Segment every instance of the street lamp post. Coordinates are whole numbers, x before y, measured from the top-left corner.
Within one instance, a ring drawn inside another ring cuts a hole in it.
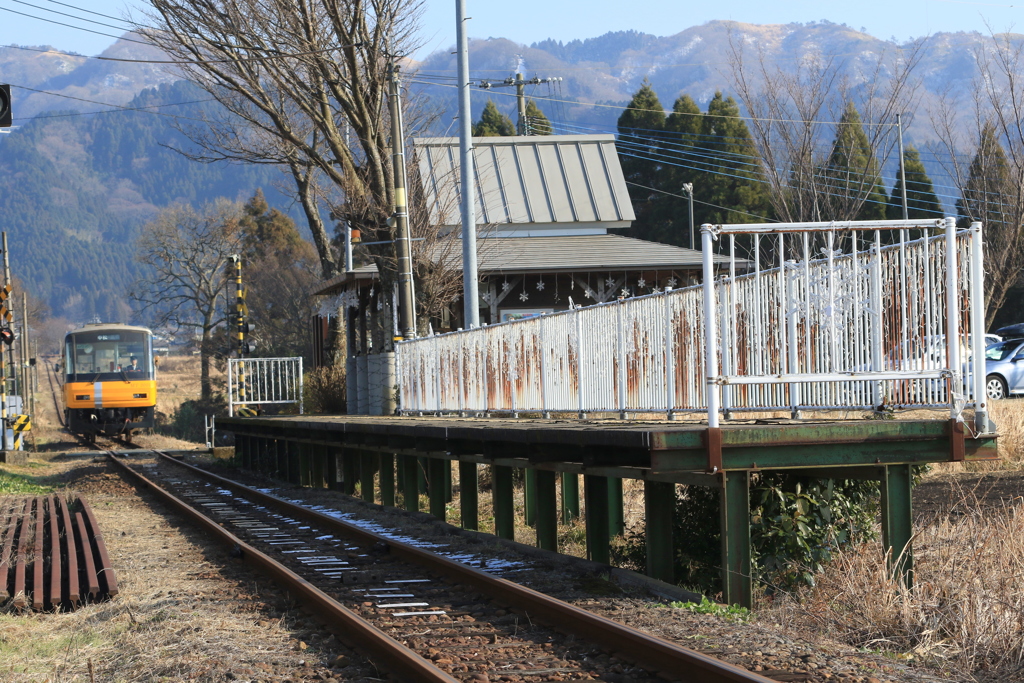
[[[689,215],[690,237],[690,249],[696,249],[695,242],[694,220],[693,211],[693,183],[686,183],[682,186],[682,190],[688,194],[689,202]]]

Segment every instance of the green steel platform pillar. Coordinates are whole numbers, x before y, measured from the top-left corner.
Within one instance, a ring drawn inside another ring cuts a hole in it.
[[[609,540],[609,479],[603,476],[593,475],[584,475],[584,491],[586,510],[585,522],[586,526],[587,557],[591,560],[606,564],[610,561]]]
[[[753,607],[749,505],[749,473],[744,470],[722,472],[720,491],[720,524],[721,532],[723,600],[727,605],[738,604],[749,609]]]
[[[372,503],[375,501],[374,486],[374,477],[376,469],[376,454],[368,451],[362,451],[360,455],[360,470],[361,496],[364,501]]]
[[[452,464],[451,460],[443,459],[444,467],[445,499],[447,504],[453,502],[452,474]]]
[[[287,443],[289,458],[288,456],[289,478],[289,482],[295,485],[301,486],[303,482],[302,477],[300,444],[289,440]]]
[[[356,482],[358,478],[359,466],[358,460],[359,456],[358,452],[351,448],[345,448],[342,455],[343,491],[348,495],[354,495]]]
[[[419,473],[420,469],[418,460],[415,456],[405,455],[401,455],[399,462],[399,467],[401,468],[402,488],[404,501],[404,508],[409,511],[419,511]]]
[[[287,459],[285,443],[282,439],[274,439],[273,445],[274,461],[274,470],[273,477],[280,479],[287,479]]]
[[[537,546],[546,550],[557,551],[557,527],[558,511],[556,491],[557,486],[556,479],[557,475],[555,471],[539,470],[533,470],[535,474],[536,524]]]
[[[622,478],[610,477],[608,483],[609,529],[609,537],[612,538],[623,535],[625,531],[624,517],[623,482]]]
[[[299,457],[301,477],[300,480],[300,485],[304,487],[308,487],[312,485],[313,476],[312,467],[312,447],[309,443],[297,443]]]
[[[446,475],[451,471],[445,466],[449,461],[439,458],[428,458],[429,474],[429,500],[430,514],[443,521],[446,519],[447,490],[450,486],[450,479],[447,488],[445,482]]]
[[[537,470],[527,467],[524,471],[524,521],[527,526],[534,526],[536,522],[538,506],[536,486],[537,488]]]
[[[478,511],[478,484],[477,463],[460,461],[459,466],[460,490],[460,511],[462,528],[472,530],[479,530]]]
[[[312,460],[312,488],[323,488],[325,480],[325,461],[324,446],[320,444],[314,444],[309,446]]]
[[[675,497],[675,484],[667,482],[644,481],[647,556],[646,561],[646,572],[648,576],[670,583],[675,583],[673,536]]]
[[[379,480],[381,499],[381,504],[390,507],[395,507],[395,470],[394,455],[389,453],[382,453],[379,457]]]
[[[567,524],[580,517],[579,487],[578,475],[574,473],[562,472],[561,475],[562,497],[562,519],[563,523]]]
[[[337,491],[344,489],[341,485],[339,474],[339,464],[340,454],[338,448],[331,446],[325,447],[326,457],[327,485],[329,489]]]
[[[513,468],[506,466],[494,465],[492,473],[492,489],[495,526],[495,534],[499,537],[514,540],[514,510],[513,487]]]
[[[913,559],[911,541],[913,531],[911,500],[912,478],[911,464],[885,466],[881,485],[881,511],[883,542],[883,547],[889,554],[889,566],[892,571],[899,574],[904,585],[910,588],[913,584]]]

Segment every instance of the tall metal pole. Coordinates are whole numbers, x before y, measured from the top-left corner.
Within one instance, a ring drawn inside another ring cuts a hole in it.
[[[461,205],[463,260],[464,326],[470,329],[479,327],[479,305],[476,236],[475,195],[471,117],[468,44],[465,10],[465,0],[456,0],[459,106],[461,193]]]
[[[0,445],[3,451],[9,450],[10,446],[7,433],[8,423],[7,384],[6,364],[2,344],[0,344],[0,430],[2,434],[0,438]],[[10,278],[7,236],[3,231],[2,236],[2,244],[4,267],[4,285],[8,295],[10,291]]]
[[[27,309],[27,296],[23,291],[22,296],[22,320],[21,337],[19,341],[20,387],[20,392],[22,399],[22,406],[21,413],[30,415],[29,404],[30,391],[28,379],[28,345],[29,339]]]
[[[682,186],[682,189],[688,193],[689,205],[689,216],[690,238],[690,249],[696,249],[695,238],[695,231],[693,209],[693,187],[692,183],[687,183]]]
[[[394,226],[397,232],[395,241],[399,270],[400,333],[405,340],[416,337],[415,309],[407,200],[406,168],[404,150],[405,146],[400,95],[399,66],[393,63],[390,68],[389,98],[392,133],[392,149],[394,188]]]
[[[526,114],[525,91],[525,84],[522,73],[516,73],[515,78],[517,102],[517,110],[518,114],[517,121],[517,135],[524,136],[528,135],[527,128],[528,124]]]
[[[353,259],[353,251],[351,225],[345,220],[344,227],[344,238],[345,260],[345,270],[347,274],[354,270]]]
[[[902,213],[904,221],[909,219],[908,214],[907,187],[905,173],[905,162],[904,153],[903,134],[901,114],[897,114],[898,142],[900,166],[900,180],[902,188]]]

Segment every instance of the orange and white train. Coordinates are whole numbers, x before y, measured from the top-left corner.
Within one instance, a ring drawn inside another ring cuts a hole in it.
[[[153,336],[150,329],[119,324],[99,323],[90,324],[66,334],[63,363],[65,424],[70,431],[93,441],[97,435],[120,436],[130,441],[134,431],[153,427],[157,394],[153,349]]]

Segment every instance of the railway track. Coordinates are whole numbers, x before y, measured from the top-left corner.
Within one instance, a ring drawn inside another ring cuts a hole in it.
[[[358,647],[375,665],[407,681],[561,680],[739,682],[764,682],[772,680],[618,623],[513,582],[402,541],[380,535],[316,509],[300,506],[213,474],[155,451],[155,461],[134,465],[108,451],[108,456],[124,473],[232,549],[232,554],[271,576],[279,586],[320,618],[338,637]]]

